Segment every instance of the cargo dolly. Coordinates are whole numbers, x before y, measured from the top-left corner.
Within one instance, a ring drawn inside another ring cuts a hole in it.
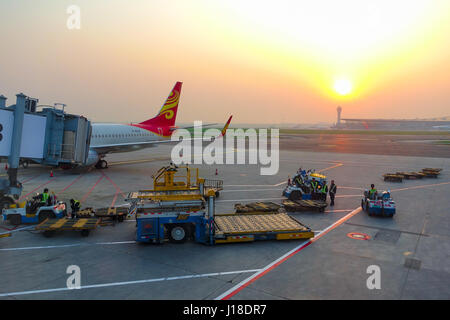
[[[275,203],[271,202],[252,202],[254,203],[249,203],[244,205],[239,203],[235,204],[235,212],[241,214],[257,214],[274,213],[278,212],[283,209],[282,208],[281,206]]]
[[[384,181],[397,182],[402,182],[403,180],[403,175],[392,173],[388,173],[383,175]]]
[[[440,173],[443,170],[439,168],[424,168],[419,172],[405,172],[387,173],[383,175],[384,181],[397,182],[402,182],[404,178],[405,179],[409,180],[427,178],[437,178]]]
[[[128,213],[128,208],[126,207],[109,207],[107,208],[102,208],[96,209],[94,213],[95,217],[100,218],[102,223],[103,221],[104,223],[104,219],[108,219],[111,221],[123,222],[125,220]]]
[[[325,201],[317,200],[283,200],[283,205],[286,211],[291,212],[311,211],[324,212],[326,207],[327,207],[327,203]]]
[[[422,172],[427,177],[437,178],[440,173],[443,170],[439,168],[424,168],[423,167]]]
[[[71,230],[76,231],[80,231],[82,237],[86,237],[89,235],[90,231],[96,228],[100,222],[100,219],[96,218],[83,218],[71,219],[67,218],[53,219],[48,218],[34,228],[36,229],[34,230],[41,231],[45,237],[52,237],[56,232],[61,231],[66,231]]]
[[[284,240],[312,238],[315,234],[310,229],[285,213],[273,213],[269,214],[251,215],[246,214],[222,215],[216,215],[214,221],[214,233],[215,239],[214,243],[218,244],[221,243],[248,242],[258,240]]]
[[[420,179],[424,177],[424,175],[420,173],[416,172],[398,172],[395,174],[400,175],[404,178],[403,179],[411,180],[416,179]]]

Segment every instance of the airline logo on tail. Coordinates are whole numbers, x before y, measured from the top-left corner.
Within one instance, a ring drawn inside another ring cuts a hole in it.
[[[178,106],[180,94],[180,90],[176,90],[178,83],[177,84],[172,91],[160,111],[158,115],[159,116],[164,115],[167,120],[171,119],[174,117],[175,113],[174,109]],[[179,89],[181,89],[181,83],[179,83]]]
[[[171,134],[171,128],[173,128],[175,124],[179,101],[181,92],[182,82],[177,82],[160,110],[157,115],[153,118],[149,119],[138,124],[132,124],[132,126],[138,127],[150,131],[154,133],[168,138]]]

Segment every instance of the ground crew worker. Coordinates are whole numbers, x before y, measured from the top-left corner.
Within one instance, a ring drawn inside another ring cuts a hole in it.
[[[377,189],[375,188],[374,184],[371,184],[371,189],[369,191],[369,198],[373,200],[374,200],[377,193]]]
[[[45,188],[41,196],[41,206],[46,206],[48,205],[48,201],[50,196],[48,192],[48,190],[49,189]]]
[[[328,190],[328,187],[325,182],[324,183],[320,191],[321,200],[326,201],[327,194]]]
[[[316,195],[318,186],[318,182],[314,179],[316,178],[312,178],[311,184],[312,188],[312,199],[316,199]]]
[[[72,199],[70,200],[72,212],[72,219],[76,218],[77,213],[80,209],[80,202],[77,200]]]
[[[334,202],[335,196],[337,189],[336,184],[335,186],[334,180],[331,180],[331,183],[329,188],[329,192],[331,203],[330,201],[330,206],[334,206]]]

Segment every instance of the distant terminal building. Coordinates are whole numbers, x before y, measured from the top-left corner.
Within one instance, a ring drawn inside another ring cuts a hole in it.
[[[357,129],[361,130],[365,129],[374,130],[421,130],[425,131],[430,130],[450,130],[450,117],[444,117],[429,119],[359,119],[341,118],[342,107],[341,109],[340,105],[337,109],[337,120],[335,128],[342,129]]]

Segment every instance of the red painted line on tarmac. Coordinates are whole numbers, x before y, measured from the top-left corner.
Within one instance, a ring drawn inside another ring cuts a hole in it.
[[[361,207],[359,207],[350,213],[337,221],[321,232],[313,238],[309,240],[305,243],[294,249],[265,267],[260,271],[256,273],[252,276],[246,279],[234,287],[217,298],[215,299],[226,300],[232,297],[255,281],[271,271],[316,241],[334,229],[341,225],[346,221],[361,211]]]
[[[26,183],[40,176],[41,175],[37,175],[35,176],[34,176],[22,182],[22,183]]]
[[[25,198],[40,188],[52,182],[56,178],[53,178],[51,179],[45,183],[40,185],[40,186],[37,187],[27,194],[19,198],[19,201]]]
[[[96,182],[91,188],[83,197],[81,201],[82,204],[87,198],[90,194],[96,187],[99,183],[104,177],[102,176],[100,176],[98,180]]]
[[[14,228],[9,228],[1,226],[0,227],[1,228],[5,230],[10,231],[11,231],[15,230],[18,226],[12,227]]]
[[[65,191],[69,188],[84,175],[82,174],[79,175],[79,176],[75,178],[72,182],[60,191],[57,193],[55,194],[59,194]]]
[[[119,191],[117,189],[116,192],[110,207],[114,207],[114,205],[116,201]]]
[[[109,181],[124,198],[126,198],[126,197],[123,193],[122,191],[114,181],[107,175],[102,171],[104,170],[101,170],[102,175]]]

